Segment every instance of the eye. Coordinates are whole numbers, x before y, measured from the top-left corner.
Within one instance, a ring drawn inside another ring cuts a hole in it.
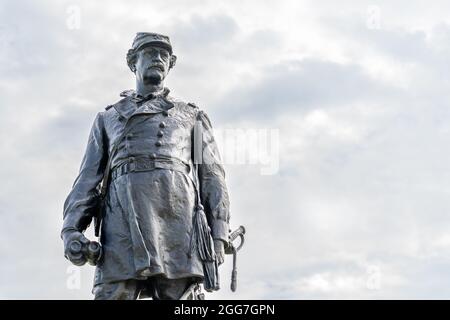
[[[150,56],[154,55],[156,51],[152,48],[148,48],[144,50],[144,54],[148,56]]]
[[[169,53],[165,50],[160,50],[160,56],[165,59],[167,59],[169,55]]]

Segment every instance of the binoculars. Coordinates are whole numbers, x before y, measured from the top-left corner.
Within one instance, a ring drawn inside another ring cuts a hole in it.
[[[72,255],[79,258],[84,257],[90,265],[95,266],[101,258],[102,254],[102,248],[99,243],[95,241],[91,241],[87,244],[84,244],[77,240],[72,240],[69,246],[69,249]]]

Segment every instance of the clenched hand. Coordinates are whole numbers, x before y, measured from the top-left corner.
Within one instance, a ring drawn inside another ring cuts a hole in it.
[[[224,262],[225,254],[224,243],[223,241],[218,239],[214,239],[214,248],[216,256],[216,257],[218,260],[218,264],[220,265]]]

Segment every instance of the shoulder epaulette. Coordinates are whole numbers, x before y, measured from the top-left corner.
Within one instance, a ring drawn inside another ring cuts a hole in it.
[[[136,92],[132,89],[127,90],[123,91],[120,94],[121,97],[127,97],[131,96]]]
[[[117,102],[107,106],[106,108],[105,106],[105,110],[109,110],[110,109],[119,103],[124,101],[127,98],[133,95],[134,94],[134,90],[130,89],[132,90],[126,90],[120,93],[120,95],[122,98]]]

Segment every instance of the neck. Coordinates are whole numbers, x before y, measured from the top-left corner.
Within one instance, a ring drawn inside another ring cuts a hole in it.
[[[163,91],[164,87],[164,83],[161,81],[160,83],[156,84],[145,84],[141,81],[137,81],[136,84],[136,93],[144,97],[148,96],[150,94],[157,94]]]

